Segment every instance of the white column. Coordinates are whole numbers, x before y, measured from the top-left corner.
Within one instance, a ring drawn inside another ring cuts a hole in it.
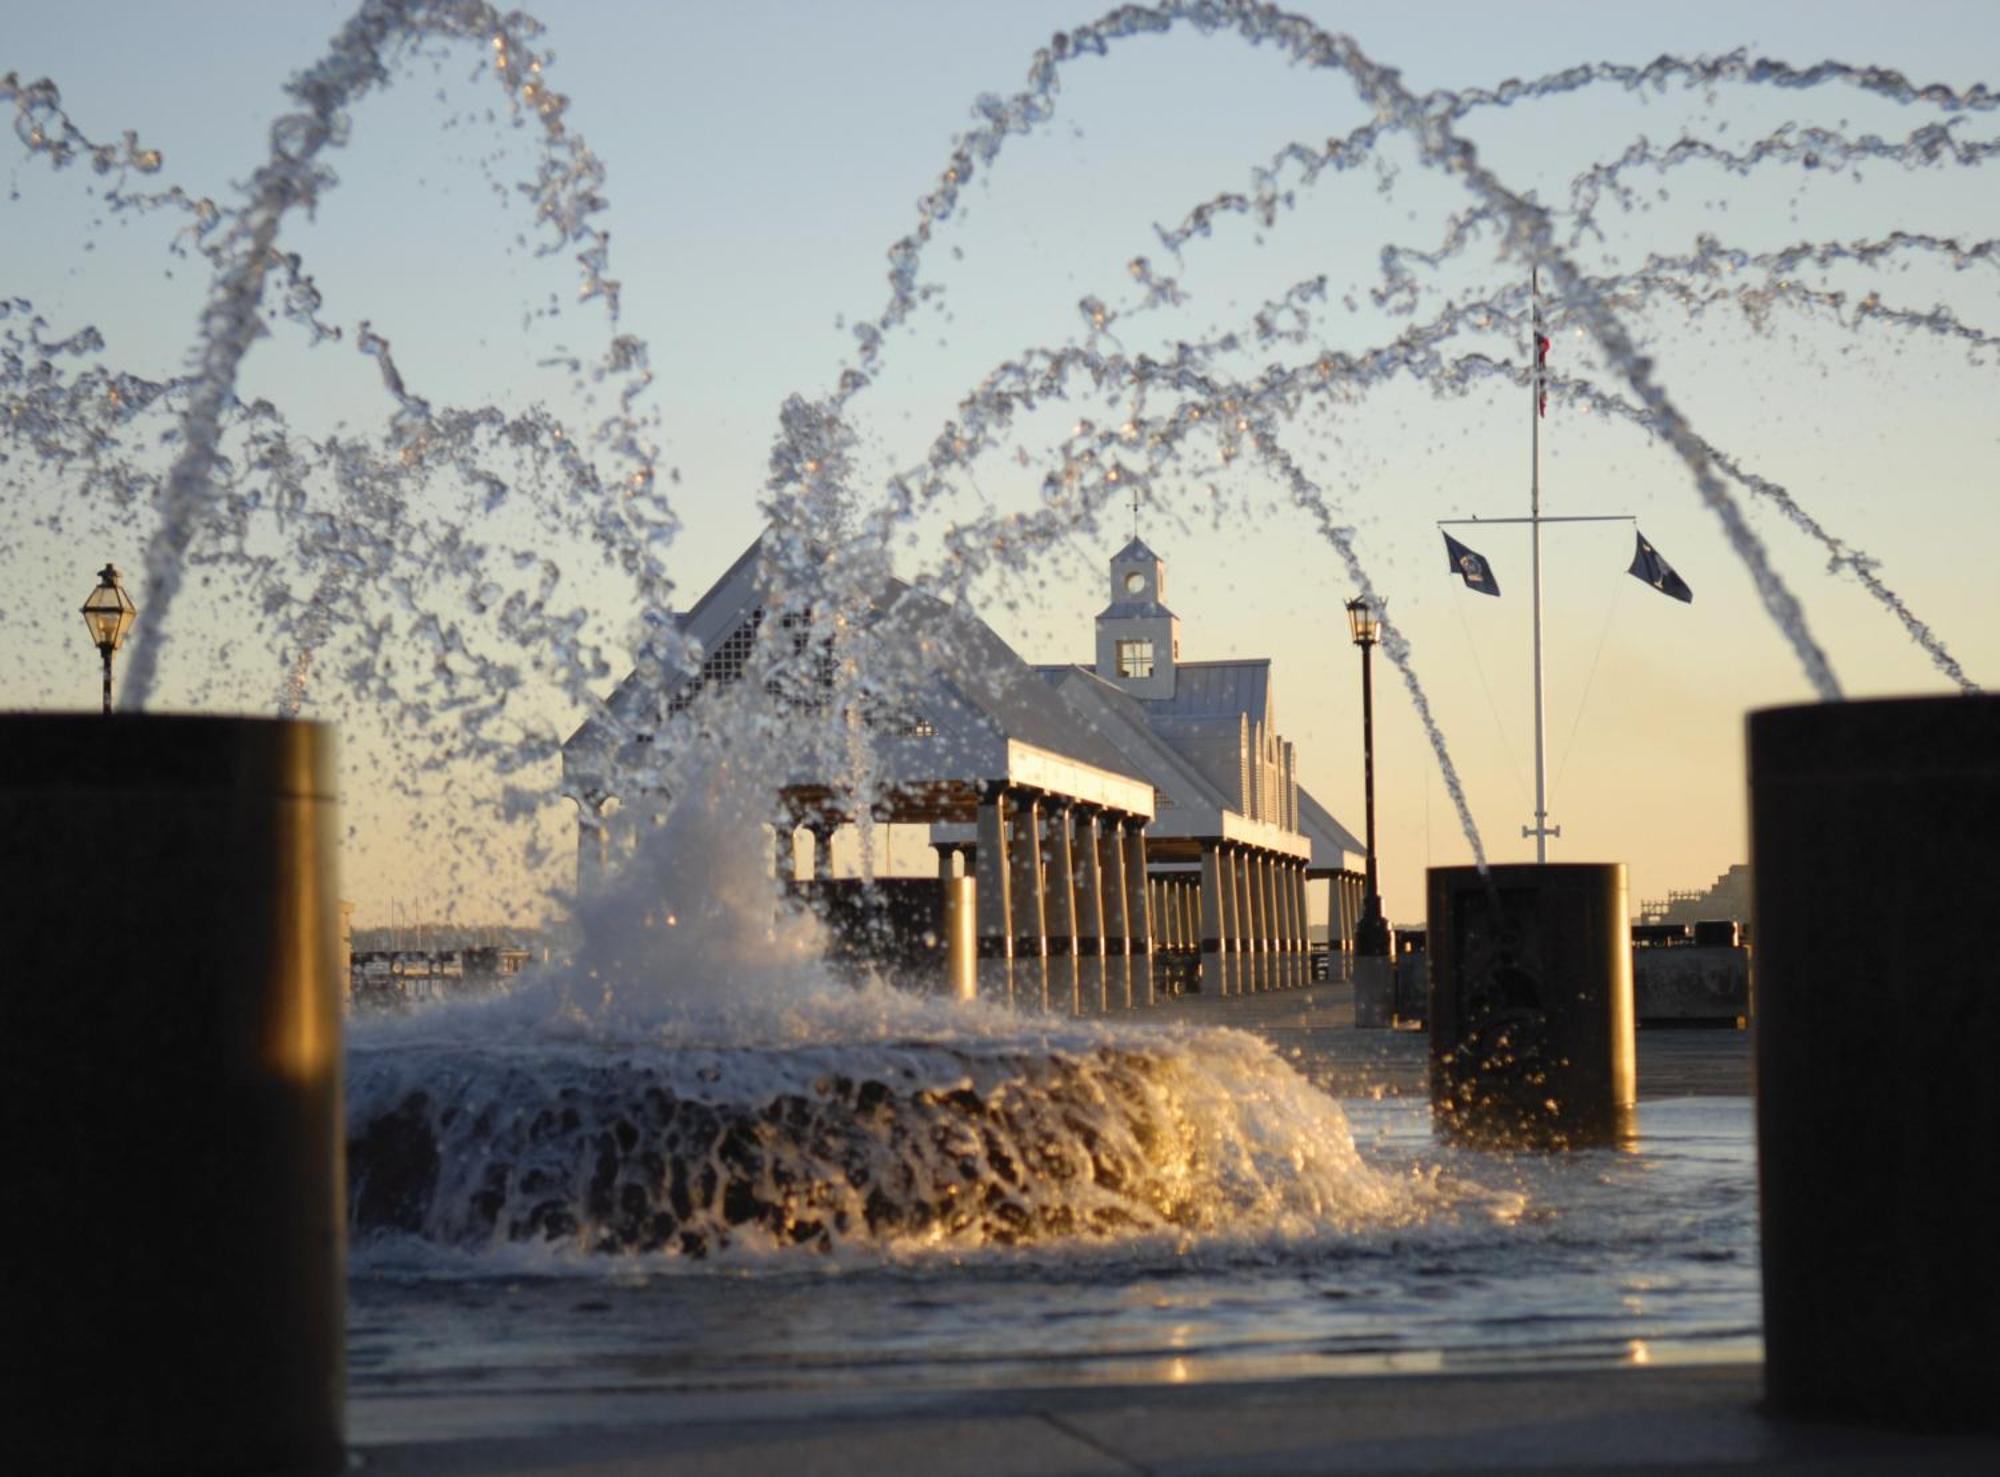
[[[1101,820],[1095,811],[1084,811],[1078,822],[1075,846],[1082,863],[1078,871],[1078,905],[1082,1006],[1086,1013],[1106,1010],[1108,985],[1106,950],[1108,929]]]
[[[1104,893],[1107,918],[1107,1010],[1128,1010],[1133,1002],[1129,952],[1131,933],[1129,898],[1126,874],[1127,856],[1123,833],[1126,822],[1122,817],[1106,821],[1103,839]]]
[[[1078,946],[1077,888],[1073,858],[1073,808],[1066,802],[1053,803],[1045,823],[1045,851],[1051,1008],[1063,1013],[1076,1014],[1081,1010]]]
[[[1250,914],[1257,986],[1260,991],[1270,991],[1273,987],[1268,908],[1264,885],[1267,860],[1261,853],[1251,853],[1246,858],[1247,881],[1251,891]]]
[[[1006,792],[995,786],[980,800],[977,817],[978,841],[974,858],[978,936],[978,972],[980,997],[999,1004],[1011,1004],[1013,989],[1013,963],[1012,882],[1009,849],[1010,802]]]
[[[1016,800],[1012,840],[1014,924],[1015,1002],[1020,1007],[1046,1009],[1049,1002],[1046,883],[1041,858],[1040,836],[1041,806],[1037,798],[1023,797]]]
[[[1155,1003],[1152,918],[1148,885],[1146,831],[1143,821],[1127,821],[1125,826],[1127,884],[1129,889],[1128,928],[1132,1004],[1149,1007]]]
[[[1225,964],[1226,990],[1234,995],[1247,993],[1242,947],[1242,922],[1239,859],[1234,848],[1225,842],[1220,847],[1220,888]]]
[[[1261,892],[1266,901],[1267,915],[1267,976],[1271,989],[1284,989],[1290,985],[1285,930],[1280,905],[1279,880],[1282,863],[1277,856],[1264,856],[1260,864]]]
[[[1290,878],[1297,984],[1302,987],[1311,984],[1311,960],[1308,901],[1306,878],[1307,862],[1299,861],[1291,869]]]
[[[1201,848],[1200,921],[1198,927],[1201,967],[1201,986],[1203,993],[1217,996],[1227,993],[1225,931],[1222,896],[1222,856],[1214,843],[1203,843]]]

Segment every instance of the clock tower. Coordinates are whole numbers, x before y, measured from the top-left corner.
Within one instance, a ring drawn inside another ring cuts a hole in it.
[[[1179,619],[1164,604],[1164,562],[1136,537],[1110,559],[1111,602],[1096,619],[1096,674],[1134,697],[1148,700],[1171,699],[1175,692],[1175,669],[1179,645]]]

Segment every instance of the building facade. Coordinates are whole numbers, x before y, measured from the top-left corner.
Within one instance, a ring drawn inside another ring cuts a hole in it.
[[[1279,731],[1273,666],[1267,658],[1193,662],[1183,652],[1181,622],[1167,604],[1167,564],[1137,536],[1108,560],[1108,603],[1095,619],[1095,662],[1037,668],[1059,698],[1085,723],[1103,734],[1155,788],[1155,814],[1148,832],[1149,856],[1169,902],[1183,898],[1188,922],[1168,947],[1198,954],[1202,987],[1227,992],[1292,982],[1307,945],[1308,884],[1325,882],[1331,938],[1350,939],[1359,901],[1360,843],[1299,785],[1296,748]]]
[[[742,688],[762,641],[784,647],[794,678],[781,690],[765,679],[766,697],[784,712],[821,725],[843,701],[849,726],[869,729],[869,817],[879,823],[926,826],[941,877],[973,877],[981,993],[1022,1003],[1085,1011],[1150,1000],[1163,979],[1225,994],[1306,982],[1308,883],[1327,878],[1334,936],[1350,937],[1359,844],[1298,786],[1295,750],[1280,734],[1269,661],[1184,662],[1177,617],[1164,605],[1166,565],[1136,538],[1110,560],[1111,602],[1096,620],[1097,659],[1089,665],[1030,667],[977,617],[892,579],[830,636],[774,593],[761,538],[676,622],[700,661],[663,693],[630,675],[563,746],[565,792],[578,803],[578,887],[587,891],[607,864],[605,815],[632,778],[658,773],[658,760],[705,733],[710,709]],[[778,877],[797,883],[796,830],[812,838],[808,877],[826,878],[834,831],[855,821],[853,790],[830,773],[827,752],[806,747],[772,760],[767,814],[748,821],[771,826]],[[838,687],[843,664],[897,668],[878,702],[865,681]]]

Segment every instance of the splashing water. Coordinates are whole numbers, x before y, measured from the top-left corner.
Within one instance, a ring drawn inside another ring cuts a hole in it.
[[[1447,1213],[1511,1214],[1508,1196],[1395,1176],[1363,1164],[1343,1111],[1253,1038],[1226,1031],[1138,1030],[1080,1024],[1024,1036],[1017,1021],[984,1013],[911,1008],[906,998],[887,996],[821,1008],[799,1001],[813,1036],[839,1025],[837,1040],[664,1046],[563,1043],[516,1051],[484,1034],[470,1042],[379,1046],[363,1031],[351,1071],[349,1157],[354,1227],[362,1238],[397,1234],[474,1252],[524,1241],[561,1251],[707,1257],[733,1249],[762,1258],[794,1247],[899,1255],[1073,1239],[1381,1233]]]
[[[1341,1110],[1255,1039],[1232,1032],[1164,1031],[1079,1022],[1027,1030],[1011,1011],[834,983],[822,961],[814,922],[785,908],[741,821],[754,779],[722,761],[683,778],[687,797],[642,836],[619,882],[584,903],[585,943],[571,963],[543,972],[509,997],[356,1022],[351,1040],[349,1157],[354,1224],[362,1237],[395,1233],[465,1250],[532,1242],[572,1251],[690,1257],[865,1248],[886,1256],[1068,1238],[1393,1229],[1459,1203],[1433,1181],[1399,1179],[1364,1166]]]

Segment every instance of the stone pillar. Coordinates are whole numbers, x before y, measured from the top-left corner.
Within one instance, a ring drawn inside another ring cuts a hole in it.
[[[1626,1145],[1634,1134],[1637,1083],[1627,881],[1625,864],[1522,864],[1427,869],[1427,947],[1434,989],[1429,1027],[1433,1131],[1443,1143],[1530,1149],[1592,1148]],[[1369,976],[1389,961],[1362,955],[1357,966],[1356,1023],[1361,1026]],[[1818,1350],[1820,1358],[1850,1357],[1862,1346]],[[1885,1261],[1846,1265],[1877,1267],[1886,1278],[1897,1274]],[[1827,1297],[1855,1295],[1815,1279]],[[1376,1023],[1388,1026],[1393,990]],[[1770,1165],[1759,1166],[1768,1197]]]
[[[795,827],[784,818],[773,821],[773,874],[781,892],[785,891],[796,878]]]
[[[1222,859],[1215,843],[1204,842],[1201,847],[1200,913],[1199,934],[1201,988],[1205,994],[1222,995],[1227,993],[1221,869]]]
[[[941,878],[944,968],[942,993],[953,1000],[970,1001],[978,996],[977,974],[976,881],[970,876],[958,875]]]
[[[1012,840],[1014,924],[1015,1003],[1021,1007],[1047,1009],[1049,1001],[1046,879],[1042,864],[1040,839],[1042,806],[1037,798],[1021,797],[1016,800]]]
[[[1994,958],[1995,836],[2000,833],[2000,696],[1989,693],[1773,707],[1747,715],[1754,925],[1754,1040],[1766,1408],[1786,1419],[1964,1433],[2000,1431],[2000,1277],[1991,1255],[1993,1220],[1985,1197],[2000,1176],[2000,1083],[1992,1069],[2000,1002]],[[46,987],[31,971],[16,978]]]
[[[1124,842],[1125,819],[1117,818],[1106,823],[1102,840],[1104,894],[1107,923],[1106,943],[1107,963],[1107,1010],[1130,1009],[1132,1002],[1132,992],[1129,954],[1131,926],[1126,870],[1127,854]]]
[[[1081,1007],[1085,1013],[1102,1012],[1107,1004],[1106,940],[1107,928],[1101,825],[1097,812],[1085,809],[1077,819],[1073,847],[1079,864],[1076,868],[1079,970]]]
[[[9,971],[0,994],[0,1122],[5,1122],[9,1240],[0,1382],[7,1396],[7,1469],[21,1473],[281,1473],[312,1477],[345,1472],[346,1232],[336,860],[340,823],[333,729],[323,724],[189,715],[32,713],[0,715],[0,883]]]
[[[1128,905],[1128,930],[1132,1004],[1151,1007],[1156,1001],[1153,961],[1154,940],[1148,881],[1145,822],[1130,821],[1125,824],[1126,868],[1130,901]]]
[[[1081,992],[1077,951],[1078,935],[1077,891],[1073,855],[1073,808],[1066,801],[1053,804],[1044,826],[1051,1008],[1072,1015],[1081,1011]]]
[[[1013,960],[1012,879],[1008,845],[1012,806],[1010,797],[997,786],[983,794],[977,816],[978,841],[974,857],[978,929],[979,989],[981,997],[993,1003],[1011,1004],[1013,991]]]

